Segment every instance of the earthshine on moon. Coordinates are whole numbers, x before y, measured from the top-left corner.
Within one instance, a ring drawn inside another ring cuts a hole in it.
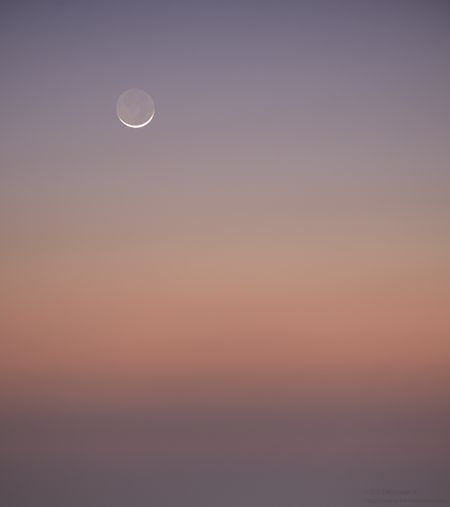
[[[116,110],[119,120],[128,127],[133,128],[141,128],[150,123],[154,116],[155,112],[154,102],[150,95],[143,91],[138,89],[129,89],[122,93],[117,100]]]

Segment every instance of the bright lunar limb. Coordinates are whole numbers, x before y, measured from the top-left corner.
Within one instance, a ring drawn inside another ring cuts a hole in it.
[[[116,108],[118,118],[125,126],[132,128],[140,128],[146,126],[153,119],[155,112],[154,102],[150,95],[143,91],[138,89],[129,89],[122,93],[118,98]]]

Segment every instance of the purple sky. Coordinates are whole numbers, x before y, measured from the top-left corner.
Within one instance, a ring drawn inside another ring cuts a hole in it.
[[[450,298],[450,4],[440,0],[244,1],[92,1],[8,2],[0,8],[1,109],[0,130],[0,440],[0,504],[10,507],[98,506],[349,507],[365,505],[367,488],[417,489],[416,495],[444,495],[449,470]],[[127,129],[116,119],[116,98],[129,87],[150,92],[157,108],[154,120],[142,130]]]

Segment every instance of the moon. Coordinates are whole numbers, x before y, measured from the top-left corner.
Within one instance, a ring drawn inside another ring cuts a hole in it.
[[[128,89],[121,94],[117,100],[116,109],[118,119],[126,126],[132,128],[141,128],[149,124],[155,115],[155,107],[154,102],[151,96],[142,90],[138,89]]]

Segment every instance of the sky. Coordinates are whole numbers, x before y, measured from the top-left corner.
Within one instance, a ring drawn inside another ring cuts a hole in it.
[[[92,1],[8,2],[0,7],[1,116],[0,134],[0,503],[13,507],[94,506],[318,506],[349,507],[365,505],[372,499],[390,500],[402,491],[405,506],[450,497],[446,482],[450,469],[450,142],[450,6],[443,0],[241,1]],[[157,114],[143,129],[128,129],[116,118],[116,100],[128,88],[141,88],[152,95]]]

